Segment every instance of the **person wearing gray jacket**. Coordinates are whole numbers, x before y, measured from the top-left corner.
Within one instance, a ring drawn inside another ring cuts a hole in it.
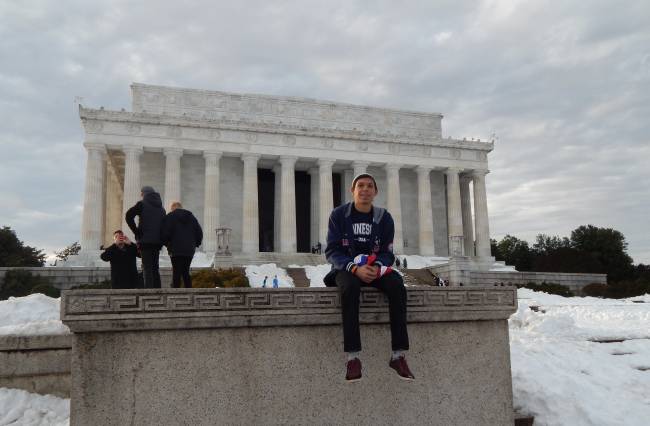
[[[159,256],[162,245],[161,232],[165,214],[160,195],[150,186],[143,186],[141,190],[142,200],[138,202],[126,212],[125,219],[127,224],[135,236],[141,254],[145,288],[161,288],[161,283],[159,271]],[[135,222],[135,217],[139,217],[137,226]]]

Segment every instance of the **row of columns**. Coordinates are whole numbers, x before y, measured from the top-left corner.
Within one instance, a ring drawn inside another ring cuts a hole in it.
[[[485,181],[485,172],[476,171],[470,176],[462,174],[460,169],[449,168],[445,172],[447,179],[447,207],[449,246],[449,256],[474,256],[474,238],[476,242],[476,256],[490,256],[489,230]],[[104,179],[106,147],[100,145],[86,144],[87,153],[86,184],[81,242],[83,248],[99,247],[102,240]],[[276,181],[276,189],[279,193],[279,205],[276,204],[276,245],[282,253],[296,253],[295,167],[297,156],[280,156],[280,179]],[[242,252],[255,254],[259,249],[258,188],[257,170],[260,154],[242,154],[243,169]],[[216,151],[204,152],[205,165],[204,224],[205,232],[203,247],[205,252],[213,252],[217,250],[214,230],[220,226],[219,162],[222,154]],[[311,215],[312,223],[317,220],[318,240],[324,245],[326,241],[329,216],[333,208],[332,168],[336,160],[328,159],[318,159],[318,167],[308,170],[312,177],[312,194],[318,192],[319,197],[312,197]],[[430,177],[432,167],[416,166],[418,189],[419,251],[424,255],[435,254]],[[385,165],[387,177],[387,208],[393,217],[395,224],[394,252],[403,253],[403,241],[400,184],[399,172],[403,165],[390,163]],[[124,189],[122,195],[122,213],[140,200],[140,156],[143,152],[142,147],[126,146],[124,150],[125,156]],[[182,155],[182,149],[164,149],[165,160],[165,208],[174,200],[180,200],[180,162]],[[349,187],[352,177],[367,172],[368,162],[354,162],[352,172],[345,175],[345,185]],[[470,189],[469,185],[473,180],[474,227],[472,223]],[[122,222],[122,229],[127,230],[126,224]]]

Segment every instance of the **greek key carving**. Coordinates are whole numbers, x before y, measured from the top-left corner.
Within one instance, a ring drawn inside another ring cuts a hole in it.
[[[66,317],[76,317],[81,315],[149,313],[164,312],[236,311],[303,310],[340,309],[340,297],[337,289],[295,289],[234,291],[225,289],[208,289],[200,291],[149,293],[145,290],[136,293],[124,294],[117,292],[104,291],[99,295],[87,290],[81,295],[70,294],[63,297]],[[407,304],[410,309],[423,310],[437,310],[456,307],[488,309],[501,309],[515,306],[515,292],[511,289],[500,290],[479,288],[463,290],[431,288],[408,288],[407,293]],[[383,308],[387,306],[387,301],[383,293],[372,289],[362,289],[360,304],[361,308]]]

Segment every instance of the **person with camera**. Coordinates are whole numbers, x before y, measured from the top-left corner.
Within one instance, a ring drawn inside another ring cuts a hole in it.
[[[127,289],[139,287],[139,277],[137,268],[136,259],[139,255],[137,248],[121,230],[116,230],[113,235],[114,244],[110,245],[100,256],[103,261],[110,262],[111,270],[111,287],[114,289]]]

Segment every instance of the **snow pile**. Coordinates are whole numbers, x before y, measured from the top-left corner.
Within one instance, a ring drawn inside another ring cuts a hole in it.
[[[275,263],[269,263],[271,264],[253,265],[247,265],[245,268],[245,273],[249,281],[250,287],[262,287],[264,278],[267,277],[266,287],[268,288],[273,286],[273,278],[277,275],[279,287],[294,287],[293,279],[288,275],[285,269],[277,267]]]
[[[648,296],[623,300],[588,298],[565,298],[525,289],[519,289],[519,310],[509,319],[514,402],[518,411],[535,415],[535,423],[545,425],[571,424],[576,425],[645,425],[650,415],[650,375],[650,330],[650,303],[633,303],[633,300],[647,300]],[[530,305],[539,311],[530,310]]]
[[[0,425],[46,426],[69,426],[70,400],[48,395],[42,395],[34,394],[21,390],[4,388],[0,388]]]
[[[60,321],[60,299],[55,299],[39,293],[35,293],[24,297],[10,297],[8,300],[0,301],[0,335],[42,335],[65,334],[69,333],[69,329]]]
[[[209,256],[204,252],[199,252],[197,251],[194,255],[191,262],[191,267],[213,267],[214,258],[213,256]]]
[[[420,269],[424,268],[448,263],[450,258],[446,257],[425,256],[415,255],[410,255],[402,256],[398,256],[403,267],[403,261],[406,257],[407,261],[407,265],[408,269]]]

